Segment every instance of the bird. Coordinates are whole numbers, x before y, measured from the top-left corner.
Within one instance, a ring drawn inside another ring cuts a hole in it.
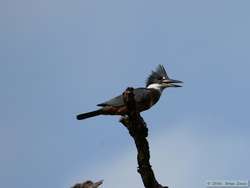
[[[147,78],[146,81],[146,87],[135,88],[133,91],[136,105],[136,108],[138,112],[142,112],[147,110],[149,109],[158,102],[164,89],[168,88],[172,88],[183,87],[180,84],[184,82],[178,80],[170,79],[163,65],[159,64],[156,68]],[[77,120],[81,120],[93,117],[100,115],[118,115],[125,116],[128,114],[128,110],[123,100],[123,95],[119,95],[105,102],[96,105],[100,107],[100,108],[96,110],[90,112],[84,113],[79,114],[76,116]]]

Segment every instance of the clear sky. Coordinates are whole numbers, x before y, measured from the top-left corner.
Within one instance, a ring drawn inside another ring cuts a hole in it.
[[[134,144],[127,131],[118,121],[119,117],[98,117],[79,122],[74,118],[77,113],[96,109],[95,105],[121,93],[129,86],[138,87],[144,86],[146,77],[159,64],[163,64],[172,78],[184,81],[184,88],[167,89],[157,105],[143,114],[150,131],[149,140],[151,148],[151,162],[160,183],[175,188],[191,187],[198,188],[205,187],[206,180],[248,180],[250,172],[250,136],[249,103],[250,89],[249,78],[250,62],[250,2],[245,0],[237,1],[224,0],[216,1],[168,1],[128,0],[124,1],[114,0],[76,0],[70,1],[60,0],[1,0],[0,5],[0,115],[0,187],[17,188],[34,187],[38,188],[53,187],[67,188],[77,182],[89,179],[95,180],[104,179],[104,187],[143,187],[141,180],[136,171],[136,152]]]

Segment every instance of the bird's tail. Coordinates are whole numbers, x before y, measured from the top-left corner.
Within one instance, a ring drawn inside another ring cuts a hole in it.
[[[85,113],[79,114],[76,116],[77,120],[81,120],[92,117],[99,115],[101,115],[103,113],[102,109],[100,109],[98,110]]]

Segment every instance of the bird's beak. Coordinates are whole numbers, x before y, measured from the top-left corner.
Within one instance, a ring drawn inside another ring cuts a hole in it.
[[[183,87],[181,85],[177,85],[177,83],[184,83],[182,81],[170,79],[165,79],[164,81],[163,79],[163,84],[167,87]]]

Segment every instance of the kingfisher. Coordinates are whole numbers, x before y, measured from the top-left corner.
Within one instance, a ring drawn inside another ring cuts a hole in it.
[[[164,89],[167,88],[173,87],[178,88],[176,87],[181,87],[183,86],[177,84],[183,83],[182,81],[171,79],[169,78],[165,69],[163,65],[158,65],[156,69],[153,71],[151,73],[148,77],[146,81],[146,87],[137,88],[133,90],[135,102],[136,102],[136,109],[140,112],[142,112],[149,109],[158,102]],[[123,96],[119,95],[105,102],[96,105],[100,107],[100,108],[94,111],[79,114],[75,117],[79,120],[82,120],[88,118],[100,115],[119,115],[124,116],[128,114],[128,110],[123,100]]]

